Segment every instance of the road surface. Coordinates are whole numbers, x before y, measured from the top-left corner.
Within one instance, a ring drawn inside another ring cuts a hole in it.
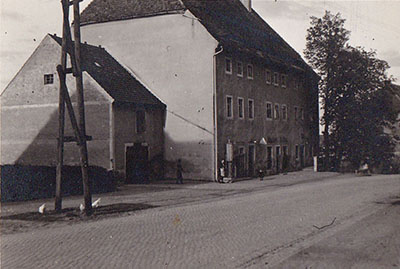
[[[360,268],[400,268],[399,254],[400,245],[399,212],[400,175],[381,175],[366,177],[356,177],[352,175],[312,176],[309,170],[274,178],[271,182],[254,180],[225,184],[210,183],[183,187],[178,190],[175,199],[186,193],[205,194],[203,199],[188,200],[184,203],[175,203],[145,210],[132,212],[122,216],[58,226],[53,225],[23,232],[2,235],[1,260],[3,268],[212,268],[345,268],[353,266]],[[173,200],[173,191],[165,190],[166,199]],[[371,260],[369,254],[381,251]],[[337,257],[348,262],[335,263]],[[152,193],[147,193],[148,201],[152,201]],[[161,190],[157,197],[164,196]],[[229,195],[221,195],[228,191]]]

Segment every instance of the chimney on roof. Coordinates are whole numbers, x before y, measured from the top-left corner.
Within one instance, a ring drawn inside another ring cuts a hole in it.
[[[244,6],[245,6],[248,11],[251,11],[252,7],[252,3],[250,2],[253,0],[240,0]]]

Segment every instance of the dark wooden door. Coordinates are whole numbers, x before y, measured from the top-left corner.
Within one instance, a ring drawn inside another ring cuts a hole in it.
[[[255,153],[255,146],[253,145],[249,145],[248,158],[248,176],[250,176],[250,177],[254,176],[254,171]]]
[[[305,158],[304,145],[300,145],[300,164],[303,169],[305,166]]]
[[[127,183],[146,183],[149,178],[149,171],[148,150],[148,146],[143,146],[139,143],[135,143],[134,145],[126,148],[126,179]]]
[[[281,157],[281,153],[280,146],[276,146],[276,172],[278,173],[280,172],[281,160],[280,161]]]

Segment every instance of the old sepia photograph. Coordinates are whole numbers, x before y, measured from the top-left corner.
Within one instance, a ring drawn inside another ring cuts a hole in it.
[[[274,268],[278,269],[353,268],[400,268],[400,0],[0,0],[0,172],[1,178],[0,269],[79,268],[177,268]]]

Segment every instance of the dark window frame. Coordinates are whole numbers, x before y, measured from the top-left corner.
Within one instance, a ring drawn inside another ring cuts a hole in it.
[[[233,97],[229,95],[227,95],[226,98],[226,116],[228,119],[232,119],[233,117]]]
[[[248,117],[250,120],[254,119],[254,111],[255,113],[254,104],[254,100],[252,99],[248,99],[248,115],[249,115]]]
[[[273,106],[271,102],[267,102],[266,105],[266,116],[267,120],[272,120],[273,118]]]
[[[254,79],[254,68],[252,64],[248,64],[247,67],[247,78],[250,79]],[[250,70],[252,71],[249,71]]]
[[[44,74],[44,85],[54,84],[54,74]]]
[[[225,73],[228,74],[232,74],[232,59],[228,57],[226,57],[225,60]]]
[[[238,97],[238,115],[239,119],[244,119],[245,110],[244,99],[242,97]]]
[[[243,63],[239,61],[238,61],[236,65],[237,67],[237,76],[239,77],[243,77]]]

